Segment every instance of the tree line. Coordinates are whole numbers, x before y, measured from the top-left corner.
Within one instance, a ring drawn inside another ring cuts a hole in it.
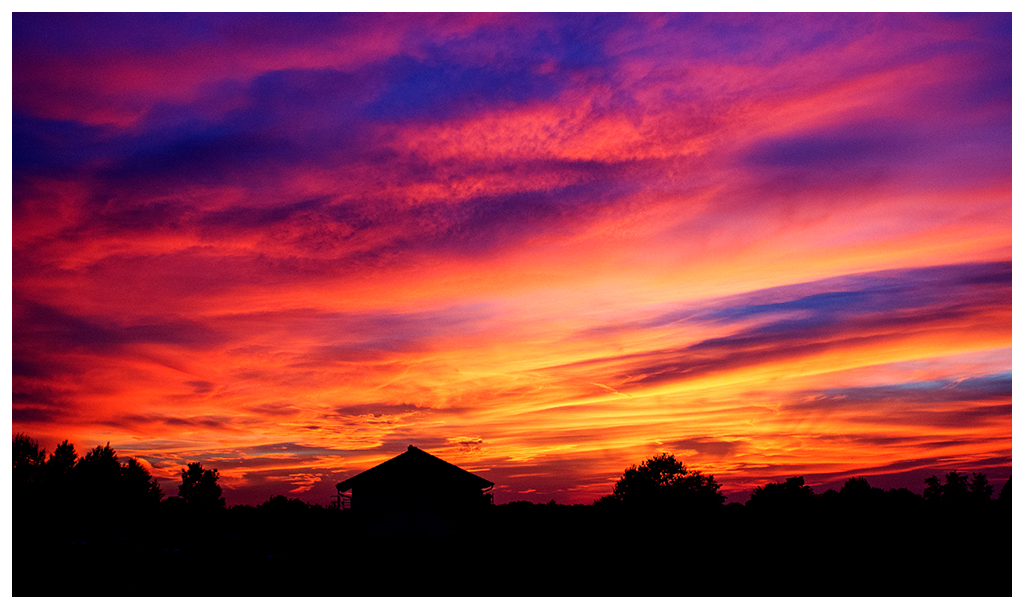
[[[753,489],[745,506],[755,510],[806,510],[820,504],[841,503],[861,506],[870,505],[912,505],[918,503],[962,507],[987,505],[993,498],[994,488],[983,472],[976,472],[970,475],[953,470],[945,474],[944,481],[937,476],[927,477],[924,493],[919,495],[905,488],[885,490],[871,486],[865,477],[848,478],[838,491],[830,489],[819,495],[800,476],[790,477],[783,482],[770,482]],[[597,501],[597,505],[618,505],[647,508],[670,507],[704,511],[724,505],[726,498],[713,476],[688,467],[669,454],[657,455],[627,469],[613,487],[613,492]],[[1010,501],[1011,486],[1009,478],[996,499],[1008,505]]]
[[[425,538],[373,534],[360,515],[276,495],[259,505],[225,506],[216,470],[188,462],[181,470],[177,496],[166,497],[141,460],[119,458],[109,444],[95,447],[80,458],[67,440],[47,455],[29,436],[16,434],[13,449],[13,578],[15,595],[339,595],[338,578],[345,582],[344,593],[358,595],[596,595],[721,596],[748,595],[1003,595],[1010,590],[1010,481],[997,492],[984,473],[951,472],[926,479],[924,492],[874,488],[864,477],[851,477],[838,489],[817,493],[799,476],[757,486],[745,503],[728,503],[715,476],[687,466],[668,453],[654,456],[626,469],[607,495],[588,505],[536,504],[524,501],[488,506],[458,534]],[[212,576],[182,578],[171,591],[152,589],[152,573],[182,572],[204,564]],[[932,588],[923,581],[945,572],[960,574]],[[682,571],[701,587],[675,588]],[[559,577],[571,562],[575,576]]]
[[[75,446],[65,439],[48,456],[35,439],[18,432],[13,438],[12,455],[12,492],[16,521],[50,519],[59,516],[61,520],[83,523],[125,522],[151,518],[156,515],[200,519],[233,511],[240,514],[254,507],[238,505],[228,509],[219,480],[219,470],[204,467],[201,462],[189,462],[181,469],[177,495],[165,496],[159,484],[142,462],[134,457],[122,459],[109,444],[97,446],[82,456],[78,456]],[[327,508],[276,494],[254,508],[273,515],[294,515],[311,508]]]
[[[164,502],[178,504],[191,512],[202,513],[226,508],[217,470],[204,468],[200,462],[189,462],[181,471],[177,497],[165,497],[158,483],[143,464],[133,456],[122,462],[109,444],[97,446],[81,457],[77,455],[74,445],[65,440],[48,456],[32,438],[18,432],[13,439],[13,492],[16,510],[27,511],[70,505],[88,512],[98,511],[119,516],[146,514]],[[872,487],[864,477],[851,477],[837,490],[828,490],[819,495],[798,476],[788,478],[783,482],[771,482],[754,488],[744,506],[757,510],[803,510],[820,503],[843,503],[889,505],[922,503],[951,506],[980,506],[993,500],[994,488],[983,472],[961,473],[954,470],[945,474],[944,479],[935,476],[927,477],[923,494],[919,495],[905,488],[884,490]],[[670,454],[659,454],[629,467],[614,485],[611,493],[595,501],[595,505],[651,509],[681,509],[705,511],[724,506],[726,498],[714,476],[688,467]],[[295,512],[309,506],[300,500],[276,495],[260,506],[270,510]],[[1010,503],[1011,484],[1008,479],[995,499],[1001,503]]]
[[[586,574],[573,581],[558,582],[565,594],[585,594],[595,587],[612,596],[1002,596],[1011,594],[1012,540],[1011,484],[1008,479],[997,494],[984,473],[965,474],[955,471],[928,478],[923,495],[907,489],[875,489],[864,477],[850,477],[837,489],[817,493],[799,475],[757,486],[745,503],[728,502],[714,476],[686,466],[670,454],[661,454],[626,469],[608,494],[590,505],[571,506],[517,502],[495,506],[496,521],[484,536],[489,546],[504,550],[497,567],[515,573],[521,582],[536,582],[530,592],[543,593],[545,578],[572,563]],[[494,558],[479,573],[495,568]]]
[[[165,503],[172,507],[176,504],[191,512],[208,512],[226,507],[217,470],[204,468],[200,462],[189,463],[181,471],[181,483],[176,497],[165,498],[161,487],[142,462],[132,456],[123,462],[109,444],[97,446],[79,457],[73,444],[65,440],[48,455],[36,441],[24,434],[14,435],[12,450],[12,478],[13,506],[16,520],[49,518],[53,521],[96,527],[150,518]]]

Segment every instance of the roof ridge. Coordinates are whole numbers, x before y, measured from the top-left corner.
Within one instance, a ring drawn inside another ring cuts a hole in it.
[[[382,462],[347,479],[337,484],[336,488],[342,492],[350,489],[356,484],[382,477],[397,477],[413,472],[419,477],[425,474],[430,477],[432,473],[440,480],[454,481],[458,485],[471,485],[481,489],[495,484],[476,474],[410,444],[405,452]],[[423,466],[417,466],[416,463],[427,464],[435,470],[422,472]]]

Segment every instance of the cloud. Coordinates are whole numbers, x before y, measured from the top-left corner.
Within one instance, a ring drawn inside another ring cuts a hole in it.
[[[457,446],[460,452],[470,452],[480,450],[481,446],[484,442],[480,437],[469,437],[461,436],[459,437],[445,439],[447,443]]]
[[[32,302],[19,303],[17,315],[20,345],[34,344],[41,348],[52,348],[56,350],[70,350],[83,349],[95,352],[119,351],[133,345],[144,344],[159,344],[185,346],[191,348],[208,348],[222,343],[224,337],[212,328],[196,321],[178,318],[152,319],[138,319],[138,323],[120,324],[111,319],[90,318],[69,314],[57,308]]]
[[[292,416],[302,413],[301,409],[291,404],[284,402],[273,402],[251,405],[244,407],[247,412],[263,415],[272,416]]]
[[[32,174],[63,175],[76,170],[96,157],[110,155],[116,148],[110,144],[113,134],[101,127],[70,120],[50,120],[15,113],[13,117],[12,165],[18,175]]]
[[[404,403],[402,404],[369,404],[339,405],[334,408],[335,412],[341,415],[354,416],[370,415],[374,417],[380,417],[390,415],[396,415],[412,413],[418,410],[416,405]]]
[[[213,391],[216,386],[215,384],[207,381],[187,381],[186,384],[193,388],[194,393],[201,394],[209,393]]]
[[[855,166],[868,163],[883,166],[891,164],[902,156],[914,153],[919,144],[911,134],[901,133],[891,125],[852,125],[841,129],[802,136],[758,142],[747,158],[748,162],[758,166],[785,168],[797,168],[808,173],[813,173],[821,180],[836,180],[827,170],[838,172],[848,171]]]
[[[47,406],[59,406],[62,402],[61,396],[55,391],[47,387],[40,387],[32,390],[20,392],[18,391],[12,392],[12,400],[13,404],[31,404]]]
[[[903,383],[895,385],[868,387],[831,388],[821,392],[819,400],[834,401],[840,408],[842,403],[859,404],[916,403],[920,404],[954,402],[970,402],[995,399],[1009,399],[1012,395],[1012,374],[1008,371],[978,378],[970,378],[956,381],[948,379]],[[793,408],[801,408],[800,404]]]
[[[189,459],[219,463],[232,500],[266,500],[267,492],[330,496],[334,481],[417,446],[494,477],[496,496],[588,501],[605,493],[624,468],[658,450],[677,450],[738,493],[765,475],[805,475],[828,484],[836,472],[910,469],[979,462],[1010,453],[1011,194],[1010,15],[422,14],[316,15],[16,14],[12,42],[12,415],[20,429],[37,437],[136,449],[169,481]]]
[[[153,425],[175,428],[201,428],[223,430],[229,429],[234,421],[234,417],[214,416],[199,416],[181,417],[157,415],[123,414],[112,420],[103,421],[104,425],[134,429],[151,429]]]
[[[371,120],[400,120],[413,118],[446,119],[473,112],[484,106],[525,103],[552,98],[565,86],[565,81],[554,74],[536,74],[536,66],[500,66],[500,70],[487,66],[464,66],[416,60],[410,57],[399,56],[380,67],[391,76],[391,83],[377,100],[367,105],[362,111]]]
[[[730,441],[717,439],[709,437],[696,437],[694,438],[682,439],[669,442],[665,445],[671,452],[678,451],[694,451],[699,454],[714,457],[726,457],[736,452],[738,449],[743,447],[746,443],[742,441]]]
[[[14,407],[12,410],[12,421],[17,424],[34,423],[56,423],[62,420],[65,414],[63,411],[44,408],[20,407]]]
[[[826,280],[820,283],[795,286],[735,297],[748,303],[736,307],[728,302],[703,308],[671,312],[637,323],[633,327],[651,328],[677,323],[713,322],[717,323],[754,322],[746,328],[682,347],[628,354],[620,357],[563,364],[568,367],[613,366],[616,361],[621,362],[621,370],[614,372],[610,385],[624,391],[631,387],[666,383],[759,364],[765,362],[817,355],[866,342],[888,340],[897,333],[908,334],[923,330],[936,323],[967,323],[976,312],[995,309],[1009,310],[1009,266],[1004,263],[930,269],[910,269],[879,276],[857,276]],[[855,289],[806,293],[816,288],[825,289],[838,284],[845,284]],[[599,335],[617,331],[616,327],[604,327],[589,331]]]

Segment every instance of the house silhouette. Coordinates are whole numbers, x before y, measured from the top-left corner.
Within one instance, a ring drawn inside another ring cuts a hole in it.
[[[464,520],[492,503],[492,498],[487,492],[493,487],[494,483],[410,445],[406,452],[337,484],[340,505],[372,518],[388,532],[418,533],[449,532],[454,529]]]

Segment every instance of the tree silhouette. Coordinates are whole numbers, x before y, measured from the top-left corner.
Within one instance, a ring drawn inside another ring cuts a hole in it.
[[[919,509],[922,501],[922,496],[915,493],[906,488],[899,488],[897,489],[887,489],[884,493],[885,504],[890,511],[895,510],[901,510],[904,512]]]
[[[865,496],[871,493],[872,489],[867,479],[863,477],[852,477],[845,481],[839,492],[841,496],[847,495],[851,497],[858,496]]]
[[[756,487],[752,492],[750,498],[747,502],[746,506],[761,509],[771,509],[775,510],[782,509],[790,510],[794,509],[807,508],[814,497],[813,489],[805,484],[802,476],[788,478],[784,483],[771,482],[761,487]]]
[[[277,494],[258,506],[259,509],[267,512],[281,514],[293,514],[300,513],[308,508],[307,504],[300,499],[296,498],[288,498],[283,495]]]
[[[968,475],[959,473],[954,470],[946,474],[945,478],[945,482],[942,487],[942,501],[950,503],[963,503],[969,496]]]
[[[968,481],[968,474],[961,474],[954,470],[945,474],[945,481],[941,483],[937,476],[932,476],[926,479],[926,488],[924,492],[924,498],[930,502],[948,505],[964,505],[968,503],[984,503],[990,500],[994,490],[984,473],[974,473]]]
[[[187,469],[181,469],[182,484],[178,487],[178,495],[191,509],[206,510],[213,510],[225,507],[225,499],[221,497],[222,491],[218,483],[219,474],[216,469],[208,470],[203,468],[200,462],[195,462],[187,464]]]
[[[933,475],[925,479],[926,487],[923,494],[924,499],[931,502],[936,502],[940,500],[942,495],[942,484],[937,476]]]
[[[128,502],[137,508],[154,508],[160,503],[163,493],[158,483],[138,460],[132,457],[122,467],[123,492]]]
[[[106,446],[98,446],[82,457],[76,464],[74,472],[78,485],[79,496],[94,504],[109,503],[119,495],[122,469],[115,452],[107,442]]]
[[[107,442],[107,446],[97,446],[79,459],[73,468],[71,487],[63,491],[67,496],[72,497],[75,516],[81,519],[83,526],[94,534],[109,535],[123,524],[122,520],[125,513],[121,484],[122,467],[115,452]]]
[[[1013,478],[1008,478],[1006,483],[1003,486],[999,494],[998,499],[999,502],[1009,505],[1011,501],[1011,479]]]
[[[986,502],[990,500],[994,490],[993,486],[988,482],[986,474],[977,472],[972,475],[971,481],[968,486],[971,497],[977,501]]]
[[[54,451],[43,466],[42,498],[45,503],[46,511],[51,514],[67,511],[67,497],[77,493],[75,469],[78,458],[74,446],[65,439]]]
[[[865,477],[850,477],[839,490],[840,502],[844,509],[862,511],[867,510],[874,513],[883,508],[885,493],[881,488],[872,487]]]
[[[66,485],[70,483],[76,462],[78,458],[74,447],[68,440],[64,440],[60,445],[58,445],[45,464],[45,476],[50,485],[57,486]]]
[[[726,498],[720,490],[721,485],[715,481],[713,475],[706,475],[697,470],[692,470],[675,459],[673,455],[663,453],[645,460],[638,466],[634,465],[628,468],[615,484],[611,497],[612,501],[634,506],[665,506],[707,508],[722,505]]]
[[[23,433],[17,433],[13,439],[12,454],[13,476],[12,482],[15,495],[34,492],[34,488],[42,479],[42,470],[45,460],[45,450],[40,449],[38,443]]]

